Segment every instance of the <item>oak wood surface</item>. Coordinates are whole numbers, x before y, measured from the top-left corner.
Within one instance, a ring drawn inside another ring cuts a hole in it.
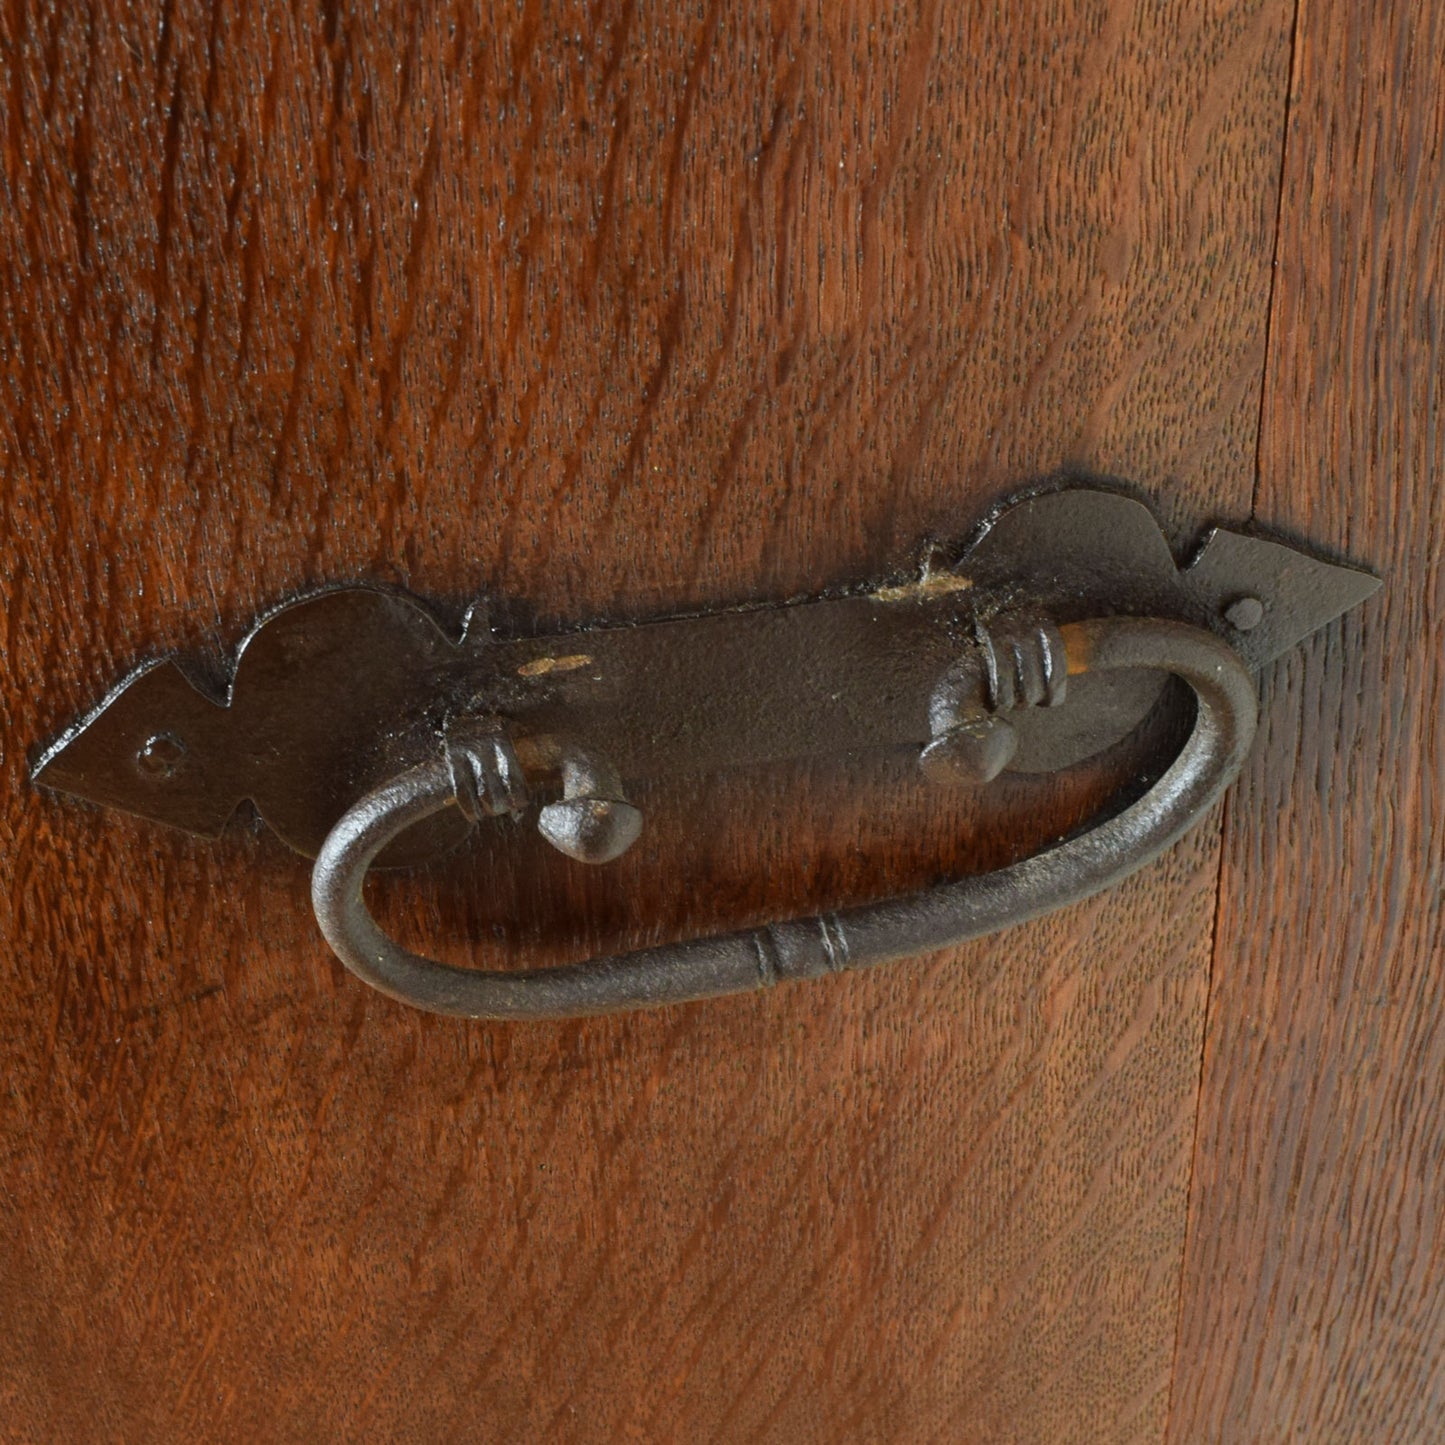
[[[1218,849],[1208,828],[1117,893],[1002,938],[868,976],[644,1016],[531,1027],[458,1024],[405,1012],[345,977],[314,935],[298,860],[244,825],[216,845],[37,795],[24,781],[26,755],[142,656],[175,647],[218,661],[257,611],[302,586],[350,577],[403,583],[453,610],[483,591],[567,622],[904,574],[926,535],[960,536],[989,502],[1058,467],[1128,477],[1157,499],[1176,538],[1249,506],[1288,66],[1288,4],[1040,3],[1005,6],[670,4],[364,7],[23,5],[0,16],[0,350],[3,528],[0,1095],[0,1402],[16,1438],[78,1440],[1157,1440],[1167,1406]],[[884,893],[1006,858],[1078,822],[1127,766],[1121,758],[1059,785],[1012,786],[981,805],[935,799],[895,768],[719,780],[650,805],[645,845],[612,874],[581,875],[532,845],[473,853],[381,891],[387,921],[452,957],[561,957]]]
[[[1303,7],[1296,49],[1261,445],[1259,519],[1364,558],[1386,578],[1385,590],[1340,627],[1323,634],[1274,674],[1253,759],[1229,806],[1171,1433],[1175,1440],[1421,1442],[1445,1439],[1445,1115],[1445,1036],[1438,992],[1442,960],[1442,663],[1445,440],[1445,105],[1440,84],[1445,8],[1421,0]]]

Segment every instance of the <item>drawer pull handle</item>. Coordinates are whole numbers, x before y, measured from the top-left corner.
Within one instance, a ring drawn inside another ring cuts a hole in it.
[[[1377,578],[1275,540],[1216,527],[1181,567],[1148,507],[1118,492],[1068,488],[1035,491],[999,508],[958,551],[928,544],[917,580],[835,588],[826,595],[549,630],[530,625],[519,604],[478,601],[457,628],[411,594],[363,585],[334,586],[290,600],[262,617],[242,643],[222,687],[172,657],[140,667],[39,753],[31,777],[42,787],[216,838],[247,803],[294,850],[315,861],[311,898],[323,935],[352,972],[397,999],[440,1013],[505,1019],[572,1016],[728,994],[942,948],[1094,894],[1146,863],[1197,821],[1241,767],[1256,721],[1250,674],[1377,590]],[[370,869],[422,863],[454,847],[472,826],[529,813],[546,842],[582,864],[607,864],[634,843],[647,823],[626,788],[641,783],[665,801],[668,784],[731,771],[911,753],[937,786],[982,786],[1001,773],[1057,772],[1122,741],[1152,712],[1172,674],[1195,692],[1194,730],[1176,760],[1144,796],[1079,836],[1006,868],[891,901],[555,968],[482,974],[425,959],[384,936],[367,912],[362,891]]]
[[[320,929],[337,955],[356,976],[394,998],[430,1012],[471,1017],[526,1019],[574,1017],[709,998],[881,963],[942,948],[1009,926],[1106,890],[1159,855],[1199,821],[1237,774],[1248,752],[1257,722],[1253,680],[1233,649],[1210,632],[1188,624],[1148,618],[1115,618],[1066,625],[1051,636],[1061,643],[1069,674],[1147,669],[1170,673],[1188,683],[1197,701],[1193,730],[1176,760],[1141,799],[1081,835],[1011,866],[900,898],[834,913],[545,969],[490,973],[450,966],[410,952],[381,932],[366,908],[363,891],[370,866],[385,847],[415,823],[459,805],[458,755],[492,766],[473,741],[453,737],[445,754],[404,771],[357,802],[334,826],[316,858],[311,897]],[[980,671],[993,667],[996,654],[981,641],[964,661]]]

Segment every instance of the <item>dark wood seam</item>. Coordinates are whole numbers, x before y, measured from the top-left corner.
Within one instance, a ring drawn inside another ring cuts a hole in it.
[[[1273,250],[1266,309],[1259,405],[1256,428],[1255,467],[1251,492],[1250,521],[1254,520],[1259,500],[1266,403],[1269,384],[1282,243],[1282,224],[1288,161],[1290,152],[1290,131],[1298,85],[1299,43],[1303,0],[1296,0],[1291,30],[1289,72],[1285,101]]]
[[[1173,1438],[1176,1386],[1182,1342],[1186,1278],[1193,1228],[1194,1187],[1199,1155],[1206,1051],[1220,944],[1220,918],[1233,797],[1231,793],[1220,810],[1219,833],[1219,855],[1215,884],[1215,901],[1211,924],[1196,1083],[1196,1093],[1186,1200],[1185,1234],[1179,1265],[1175,1327],[1164,1435],[1166,1441]],[[1282,224],[1293,115],[1298,84],[1299,44],[1303,0],[1296,0],[1291,23],[1289,66],[1284,108],[1272,254],[1266,306],[1264,339],[1249,520],[1253,522],[1259,502],[1266,405],[1270,375],[1283,229]]]

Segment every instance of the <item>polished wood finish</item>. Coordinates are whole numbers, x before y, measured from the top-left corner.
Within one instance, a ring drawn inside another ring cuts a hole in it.
[[[1445,1383],[1445,1021],[1440,1004],[1442,897],[1442,541],[1445,537],[1445,96],[1440,83],[1445,7],[1419,0],[1303,7],[1296,52],[1262,433],[1259,520],[1342,548],[1380,569],[1387,587],[1373,602],[1273,672],[1256,756],[1229,804],[1173,1417],[1174,1440],[1412,1442],[1442,1439]]]
[[[155,15],[102,5],[8,6],[0,18],[0,430],[5,508],[0,650],[5,685],[0,922],[6,1086],[0,1097],[0,1401],[21,1439],[1157,1440],[1167,1408],[1220,848],[1209,828],[1112,896],[950,955],[773,995],[572,1025],[464,1025],[405,1012],[343,976],[316,937],[297,860],[244,825],[216,846],[34,794],[24,756],[140,657],[172,647],[220,658],[259,609],[308,584],[357,577],[402,583],[452,609],[487,591],[546,621],[636,615],[665,606],[778,596],[907,571],[924,536],[958,536],[991,501],[1056,468],[1127,476],[1157,498],[1181,545],[1201,520],[1247,513],[1255,464],[1293,16],[1288,3],[791,6],[658,4],[307,8],[174,1]],[[886,892],[1008,857],[1078,822],[1129,766],[1120,756],[1061,784],[1013,785],[983,803],[938,800],[897,767],[712,780],[689,795],[650,797],[647,843],[614,872],[584,874],[524,838],[383,888],[381,916],[400,934],[479,962],[501,936],[524,958],[558,957]]]

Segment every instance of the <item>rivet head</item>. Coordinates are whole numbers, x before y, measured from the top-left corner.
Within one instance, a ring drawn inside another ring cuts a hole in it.
[[[1265,609],[1263,604],[1259,599],[1252,596],[1245,596],[1236,600],[1226,608],[1223,615],[1227,622],[1238,631],[1248,631],[1258,627],[1264,617]]]
[[[960,723],[925,747],[919,760],[926,775],[934,782],[979,786],[990,782],[1006,768],[1017,748],[1017,733],[1007,720],[999,716],[985,715]]]
[[[160,781],[172,778],[181,765],[186,755],[186,746],[171,733],[159,733],[150,737],[138,750],[135,759],[137,770],[145,777]]]
[[[539,831],[552,846],[577,861],[590,864],[600,864],[612,861],[630,848],[640,835],[644,817],[639,809],[624,800],[580,797],[552,803],[541,809],[538,820]]]

